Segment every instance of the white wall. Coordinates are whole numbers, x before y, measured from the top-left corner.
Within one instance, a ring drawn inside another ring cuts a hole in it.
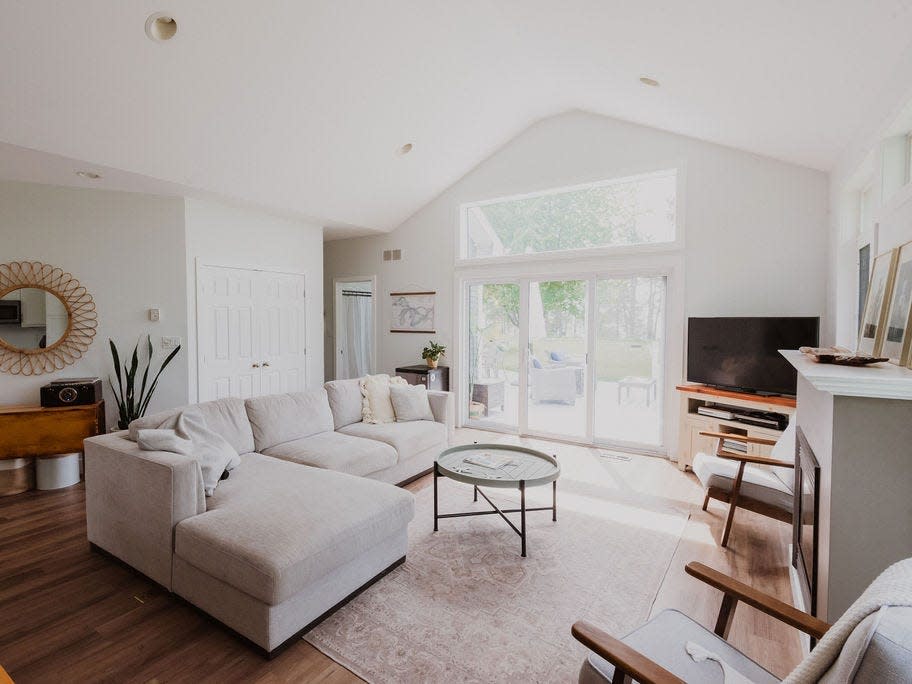
[[[677,258],[683,261],[686,285],[679,295],[686,316],[735,315],[825,315],[828,254],[827,204],[828,178],[824,173],[662,131],[577,111],[549,119],[532,126],[389,234],[325,243],[324,278],[328,284],[335,277],[377,274],[379,302],[378,371],[388,372],[400,364],[418,362],[428,335],[389,334],[388,292],[411,289],[438,291],[437,339],[448,345],[454,343],[454,267],[459,204],[468,202],[610,178],[677,166],[683,175],[683,196],[679,198],[679,214],[686,245]],[[667,335],[672,353],[683,355],[683,317]],[[382,262],[382,249],[402,248],[402,262]],[[331,299],[327,301],[327,336],[333,335]],[[673,395],[669,393],[669,416],[674,416]],[[327,360],[327,378],[332,374],[331,353]],[[680,381],[680,373],[667,379],[672,384]]]
[[[161,336],[187,337],[187,309],[183,199],[117,192],[97,191],[22,183],[0,182],[0,262],[31,260],[44,262],[71,272],[94,297],[99,323],[94,341],[82,360],[58,373],[32,377],[0,374],[0,404],[38,403],[40,386],[60,377],[98,376],[106,380],[112,368],[107,340],[112,337],[123,352],[134,345],[140,336],[150,332],[159,362],[162,357]],[[188,354],[183,350],[163,374],[150,410],[187,403]],[[108,386],[105,390],[109,426],[116,425],[116,408]],[[147,309],[158,306],[163,313],[160,323],[148,322]]]
[[[197,392],[195,337],[195,275],[197,259],[204,264],[285,270],[305,274],[306,290],[307,385],[318,386],[323,383],[323,269],[322,228],[299,220],[272,215],[259,211],[188,198],[186,214],[187,238],[187,276],[189,301],[188,324],[191,342],[190,379],[190,396],[195,400]]]

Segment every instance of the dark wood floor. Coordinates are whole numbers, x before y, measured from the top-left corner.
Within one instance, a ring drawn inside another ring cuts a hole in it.
[[[85,535],[84,488],[79,485],[55,492],[33,492],[0,499],[0,663],[18,684],[30,682],[281,682],[356,682],[360,679],[303,641],[296,642],[272,661],[266,661],[241,640],[139,574],[104,555],[90,551]],[[694,504],[692,516],[656,600],[653,611],[674,606],[710,626],[720,601],[719,594],[684,575],[683,565],[690,560],[700,560],[786,600],[790,600],[787,564],[788,526],[745,511],[736,521],[729,550],[719,549],[717,542],[724,517],[724,507],[714,503],[708,512],[699,511],[701,492],[692,475],[683,475],[664,459],[632,457],[635,461],[616,468],[626,488]],[[782,677],[801,658],[796,632],[747,607],[740,607],[730,641]],[[414,491],[430,485],[429,475],[408,486]],[[479,438],[470,431],[459,431],[462,441]],[[585,448],[561,445],[560,450]]]

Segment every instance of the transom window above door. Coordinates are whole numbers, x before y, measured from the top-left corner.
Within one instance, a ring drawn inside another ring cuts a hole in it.
[[[663,244],[676,242],[677,170],[670,169],[653,173],[609,180],[572,187],[463,205],[461,209],[461,239],[460,258],[465,259],[490,259],[525,255]]]

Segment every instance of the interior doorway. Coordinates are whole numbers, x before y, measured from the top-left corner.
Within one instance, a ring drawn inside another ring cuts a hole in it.
[[[354,277],[334,280],[335,322],[335,379],[344,379],[357,378],[374,372],[375,364],[376,277]]]

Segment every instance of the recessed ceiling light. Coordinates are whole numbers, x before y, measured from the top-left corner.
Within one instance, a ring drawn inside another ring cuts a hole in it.
[[[87,179],[93,180],[97,180],[102,178],[102,174],[90,171],[80,170],[75,172],[77,176]]]
[[[660,85],[658,81],[652,78],[646,77],[640,77],[639,79],[642,84],[652,87],[657,87]]]
[[[161,42],[167,41],[173,38],[177,31],[177,23],[171,14],[167,12],[157,12],[150,15],[147,19],[145,25],[145,33],[152,41]]]
[[[398,149],[398,155],[403,156],[409,154],[413,148],[413,143],[407,143],[403,145]]]

